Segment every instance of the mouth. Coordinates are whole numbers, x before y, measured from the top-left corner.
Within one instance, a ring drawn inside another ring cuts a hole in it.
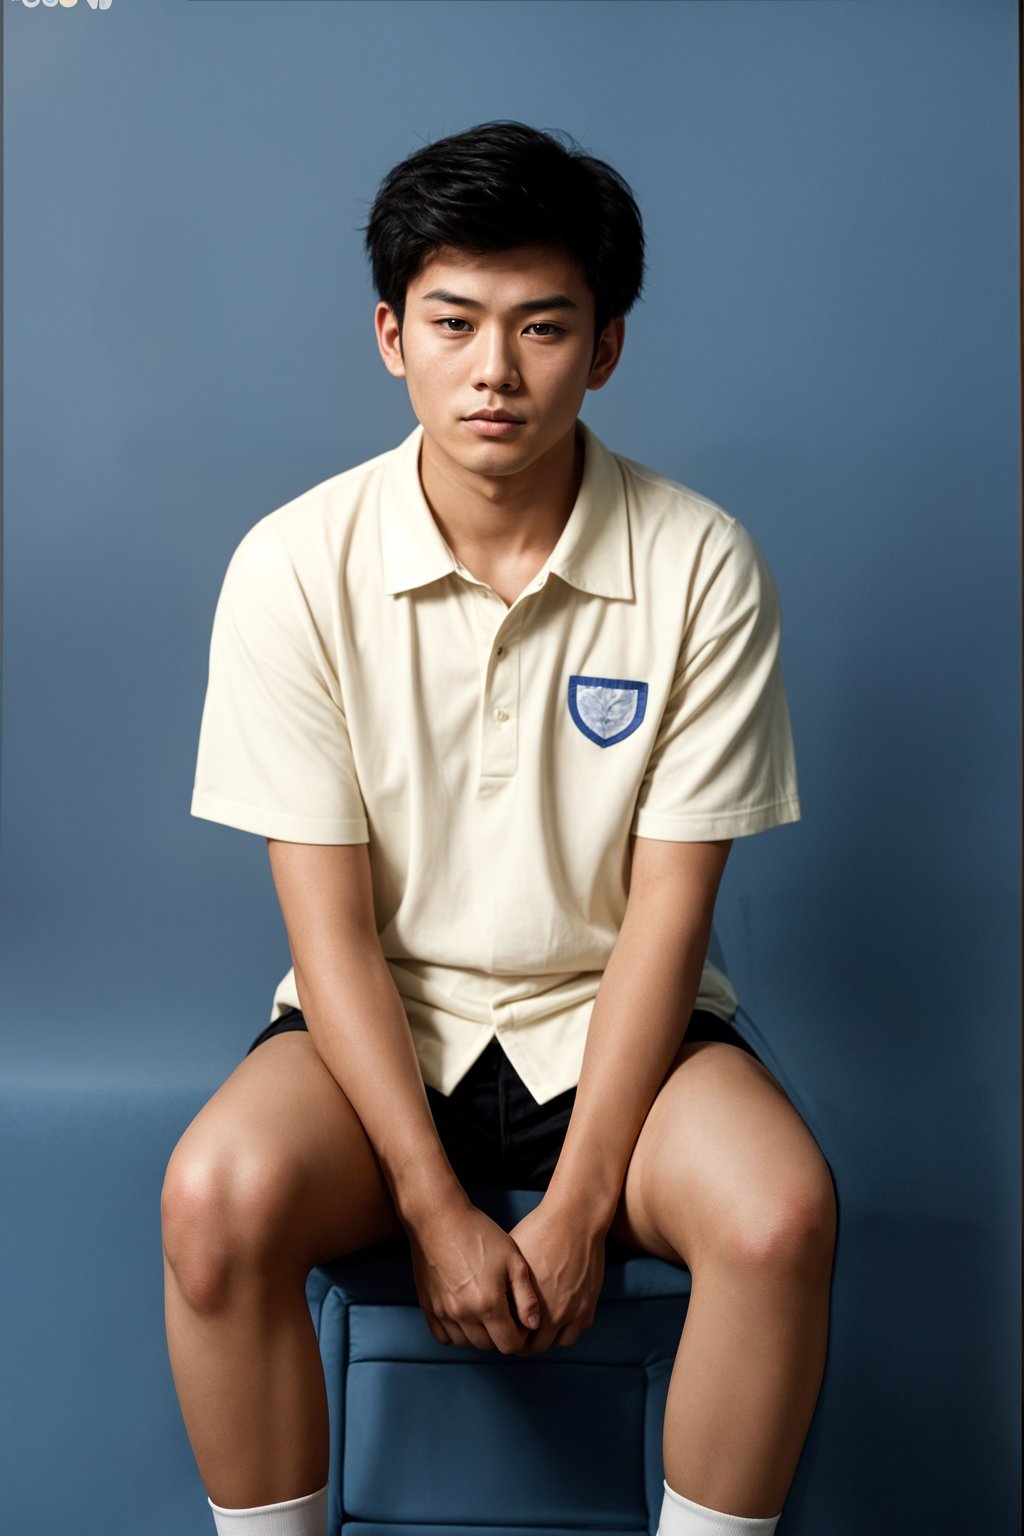
[[[500,410],[491,411],[483,410],[462,419],[469,432],[478,437],[493,439],[508,439],[514,437],[525,424],[523,420],[506,411]]]

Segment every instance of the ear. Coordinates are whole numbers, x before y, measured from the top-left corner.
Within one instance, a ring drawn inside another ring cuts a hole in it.
[[[601,388],[612,375],[621,355],[624,344],[625,328],[625,318],[620,316],[612,319],[606,325],[599,341],[597,353],[588,378],[587,388],[594,390]]]
[[[377,304],[374,315],[375,332],[379,351],[386,368],[394,377],[405,378],[405,368],[401,350],[400,330],[395,312],[389,305],[382,301]]]

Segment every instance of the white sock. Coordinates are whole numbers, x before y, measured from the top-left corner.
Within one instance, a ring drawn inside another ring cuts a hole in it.
[[[213,1512],[217,1536],[327,1536],[327,1484],[322,1489],[305,1496],[259,1507],[235,1509],[219,1507],[207,1498]]]
[[[659,1536],[772,1536],[781,1517],[749,1518],[716,1511],[696,1503],[677,1493],[663,1479],[665,1494],[658,1529]]]

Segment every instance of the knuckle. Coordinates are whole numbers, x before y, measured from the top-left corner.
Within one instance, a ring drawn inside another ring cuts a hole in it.
[[[493,1309],[492,1298],[481,1286],[475,1285],[460,1293],[458,1298],[459,1318],[474,1321],[487,1314]]]

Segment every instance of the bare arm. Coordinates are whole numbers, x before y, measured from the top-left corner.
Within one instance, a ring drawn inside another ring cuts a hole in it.
[[[458,1200],[461,1190],[442,1147],[433,1122],[406,1015],[382,952],[375,926],[367,845],[307,845],[268,840],[270,863],[286,927],[302,1011],[319,1054],[352,1103],[378,1157],[402,1222],[414,1224],[439,1203]]]
[[[682,843],[634,837],[630,889],[626,914],[595,999],[573,1112],[563,1148],[546,1198],[604,1232],[614,1215],[628,1163],[646,1115],[680,1045],[696,997],[710,933],[715,901],[732,841]]]
[[[508,1234],[472,1205],[452,1170],[435,1128],[404,1008],[382,951],[376,929],[367,845],[297,844],[268,839],[270,862],[289,942],[301,1008],[318,1053],[352,1104],[375,1151],[399,1215],[410,1236],[420,1300],[432,1332],[439,1342],[466,1343],[512,1351],[527,1334],[508,1310],[507,1291],[513,1291],[519,1316],[525,1319],[536,1305],[525,1262]]]

